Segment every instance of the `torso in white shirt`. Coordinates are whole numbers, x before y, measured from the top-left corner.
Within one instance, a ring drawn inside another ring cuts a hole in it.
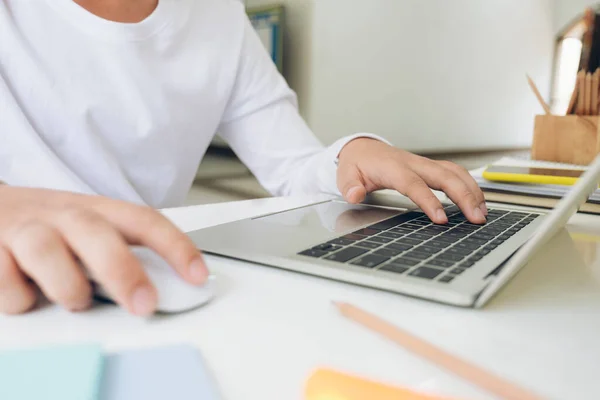
[[[276,194],[319,192],[337,193],[334,160],[342,146],[354,137],[342,139],[325,150],[297,113],[295,96],[276,69],[250,25],[241,3],[236,0],[160,0],[154,12],[141,23],[130,24],[108,21],[90,13],[71,0],[0,0],[0,181],[19,186],[49,188],[102,195],[159,207],[180,206],[188,192],[200,161],[216,132],[221,134],[267,189]]]

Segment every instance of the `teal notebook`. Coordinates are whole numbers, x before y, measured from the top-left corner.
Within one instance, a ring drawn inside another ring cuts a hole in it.
[[[97,400],[99,393],[99,386],[102,373],[103,359],[102,350],[99,345],[76,345],[22,350],[13,350],[0,353],[0,400]]]

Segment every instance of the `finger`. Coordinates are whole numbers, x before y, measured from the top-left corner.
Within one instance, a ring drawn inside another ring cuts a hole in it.
[[[100,216],[90,211],[78,210],[70,210],[59,215],[55,220],[56,225],[73,251],[83,263],[93,279],[105,289],[113,300],[133,314],[144,316],[152,314],[156,310],[157,298],[156,291],[144,271],[139,261],[132,253],[124,238],[106,221]]]
[[[469,221],[479,224],[485,223],[486,219],[479,207],[480,203],[476,199],[475,195],[469,188],[456,174],[432,161],[425,158],[419,158],[421,159],[411,164],[412,170],[419,174],[431,188],[444,191],[454,203],[458,205]]]
[[[75,311],[84,310],[90,306],[92,294],[90,285],[66,245],[59,232],[50,226],[36,223],[31,223],[17,230],[10,243],[12,252],[16,261],[24,273],[28,275],[40,288],[49,300],[60,305],[69,310]]]
[[[447,161],[438,161],[438,164],[454,172],[469,188],[475,196],[480,205],[479,209],[480,208],[485,217],[488,215],[488,212],[484,194],[483,192],[475,180],[468,171],[468,170],[454,163]]]
[[[423,210],[434,223],[441,224],[446,224],[448,220],[441,203],[424,181],[415,173],[411,170],[403,166],[396,165],[388,168],[390,181],[385,182],[385,186],[393,189],[408,197]]]
[[[352,204],[358,204],[365,200],[367,192],[359,171],[355,166],[340,166],[337,171],[337,183],[340,191],[346,200],[348,202]]]
[[[113,201],[94,208],[107,221],[117,228],[129,243],[145,246],[151,248],[164,259],[187,281],[194,284],[203,284],[208,276],[208,271],[201,254],[189,237],[182,232],[161,214],[151,208]]]
[[[8,250],[4,247],[0,245],[0,313],[11,314],[18,314],[23,313],[33,308],[36,303],[37,298],[37,294],[33,285],[28,282],[27,278],[18,267],[14,259]]]

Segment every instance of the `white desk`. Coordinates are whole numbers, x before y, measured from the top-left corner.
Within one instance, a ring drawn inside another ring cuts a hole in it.
[[[472,399],[491,399],[488,394],[416,357],[338,315],[329,302],[333,299],[346,300],[375,313],[442,347],[552,399],[600,399],[600,258],[595,255],[600,244],[578,232],[600,233],[600,217],[576,215],[568,228],[575,233],[575,244],[565,231],[484,310],[461,309],[264,267],[211,258],[210,268],[218,275],[220,286],[218,299],[207,307],[183,315],[158,317],[148,320],[135,318],[110,305],[99,306],[87,313],[72,314],[50,305],[24,316],[0,317],[0,349],[51,343],[100,341],[108,350],[177,342],[192,342],[200,348],[214,373],[225,399],[301,399],[304,385],[311,371],[319,366],[329,366],[375,379],[444,395]],[[164,213],[186,230],[305,204],[307,199],[263,199],[252,201],[168,210]]]

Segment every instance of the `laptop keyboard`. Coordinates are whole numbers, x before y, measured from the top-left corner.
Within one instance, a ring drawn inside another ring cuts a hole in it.
[[[298,253],[299,255],[367,268],[412,276],[428,280],[434,280],[444,283],[450,282],[537,218],[539,214],[490,209],[486,225],[476,225],[469,222],[456,205],[445,207],[449,222],[445,225],[435,225],[422,212],[408,212],[377,223]]]

